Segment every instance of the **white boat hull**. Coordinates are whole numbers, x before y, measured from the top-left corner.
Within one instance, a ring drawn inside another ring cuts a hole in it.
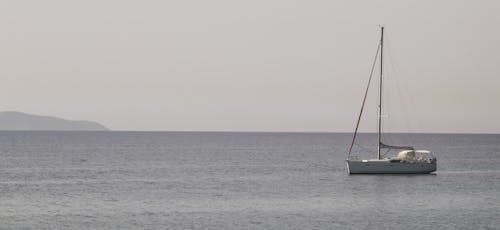
[[[378,160],[347,160],[347,166],[349,174],[425,174],[433,172],[437,170],[436,161],[430,162],[392,162],[388,159]]]

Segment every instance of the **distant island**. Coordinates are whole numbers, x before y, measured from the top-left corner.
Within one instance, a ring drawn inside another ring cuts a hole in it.
[[[0,112],[0,130],[42,130],[53,131],[64,130],[68,131],[72,130],[77,131],[106,131],[110,129],[96,122],[90,121],[73,121],[55,117],[34,115],[13,111],[6,111],[4,112]]]

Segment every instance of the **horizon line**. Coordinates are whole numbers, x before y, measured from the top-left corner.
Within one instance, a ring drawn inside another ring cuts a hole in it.
[[[0,130],[0,132],[126,132],[163,133],[225,133],[290,133],[319,134],[323,133],[324,134],[332,133],[341,134],[353,134],[352,132],[338,131],[235,131],[213,130],[208,131],[192,130],[115,130],[109,129],[111,130]],[[500,135],[500,132],[495,133],[493,132],[385,132],[385,134],[459,134],[496,135]],[[358,134],[377,134],[377,132],[358,132]]]

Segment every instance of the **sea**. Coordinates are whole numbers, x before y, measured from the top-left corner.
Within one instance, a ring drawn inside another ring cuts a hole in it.
[[[258,229],[500,229],[500,134],[394,134],[394,140],[410,138],[416,146],[433,151],[437,157],[438,171],[428,175],[348,175],[345,162],[347,149],[352,137],[349,133],[257,133],[235,132],[138,132],[8,131],[1,131],[0,136],[0,229]],[[377,136],[373,134],[362,134],[366,143],[358,144],[370,146]]]

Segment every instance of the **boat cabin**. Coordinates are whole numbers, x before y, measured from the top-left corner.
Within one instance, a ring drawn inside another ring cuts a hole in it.
[[[406,150],[398,153],[397,157],[394,158],[398,160],[411,161],[423,161],[428,162],[435,161],[436,158],[430,151],[426,150]]]

